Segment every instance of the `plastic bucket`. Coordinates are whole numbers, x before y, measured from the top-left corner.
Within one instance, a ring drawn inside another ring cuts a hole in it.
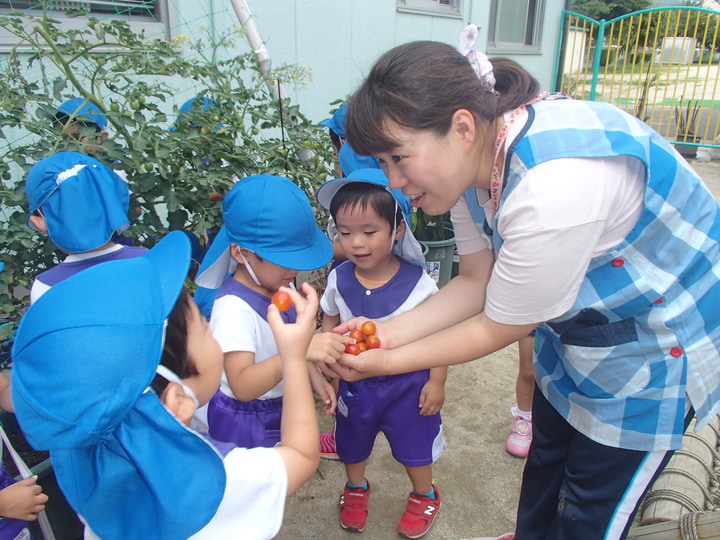
[[[452,229],[445,228],[445,239],[437,241],[421,241],[420,244],[427,249],[425,256],[426,269],[429,275],[435,280],[439,288],[448,283],[451,278],[455,245],[454,233]]]

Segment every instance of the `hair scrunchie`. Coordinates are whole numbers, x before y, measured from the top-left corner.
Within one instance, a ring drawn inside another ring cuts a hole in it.
[[[493,72],[493,67],[488,57],[482,51],[472,50],[479,32],[477,25],[470,24],[462,31],[457,48],[458,51],[467,58],[481,83],[483,88],[493,93],[497,93],[494,88],[496,81]]]

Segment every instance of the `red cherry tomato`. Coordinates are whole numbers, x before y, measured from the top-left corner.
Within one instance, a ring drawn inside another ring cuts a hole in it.
[[[365,342],[358,342],[357,345],[359,349],[359,352],[365,352],[367,349],[368,348]]]
[[[367,321],[362,324],[361,330],[366,336],[370,336],[375,334],[376,328],[376,324],[372,321]]]
[[[345,352],[348,354],[354,355],[358,355],[360,353],[360,349],[358,345],[356,344],[346,344],[345,347]]]
[[[278,310],[282,312],[286,311],[290,308],[292,304],[292,300],[289,294],[283,291],[278,291],[273,295],[272,299],[272,303],[276,306]]]
[[[359,343],[364,341],[365,337],[361,330],[355,329],[349,333],[349,337],[355,339],[356,343]]]
[[[380,345],[380,339],[375,335],[369,335],[366,339],[365,344],[367,348],[367,349],[371,349],[378,348]]]

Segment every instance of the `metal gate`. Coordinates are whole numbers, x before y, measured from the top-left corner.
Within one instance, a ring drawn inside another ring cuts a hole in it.
[[[720,148],[720,11],[691,7],[667,7],[639,11],[608,21],[596,21],[571,11],[563,11],[563,23],[559,42],[555,75],[555,90],[577,98],[607,102],[625,110],[644,121],[682,150],[695,151],[699,145]]]

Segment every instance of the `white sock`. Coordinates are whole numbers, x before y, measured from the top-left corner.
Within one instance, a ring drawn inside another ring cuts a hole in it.
[[[510,410],[513,417],[520,417],[527,421],[531,422],[532,420],[532,411],[523,411],[516,407],[518,406],[513,406]]]

